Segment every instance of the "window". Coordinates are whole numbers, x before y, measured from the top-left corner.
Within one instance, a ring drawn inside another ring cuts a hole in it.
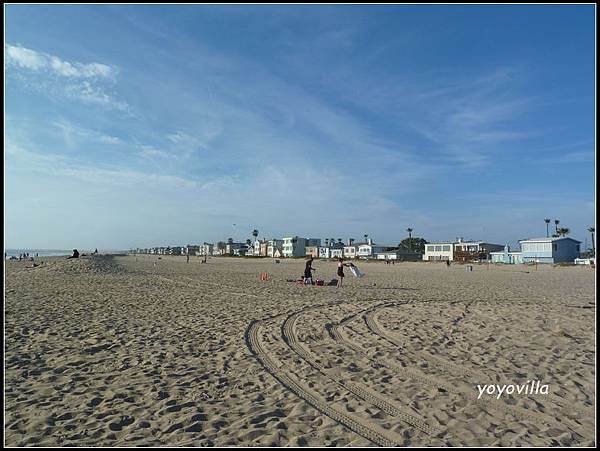
[[[435,246],[435,251],[437,252],[441,252],[442,250],[442,246]]]
[[[450,245],[444,245],[442,250],[445,252],[449,252],[450,250]]]

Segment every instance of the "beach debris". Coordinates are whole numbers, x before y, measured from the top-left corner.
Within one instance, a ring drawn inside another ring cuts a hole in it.
[[[262,272],[260,275],[260,280],[263,281],[268,281],[268,274],[266,272]]]

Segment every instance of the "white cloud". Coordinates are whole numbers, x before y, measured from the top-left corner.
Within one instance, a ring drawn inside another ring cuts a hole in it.
[[[126,111],[129,109],[129,105],[125,102],[116,100],[115,98],[105,93],[103,89],[97,86],[92,85],[89,81],[82,81],[81,83],[73,84],[69,84],[64,87],[65,93],[70,97],[85,103],[94,104],[105,107]]]
[[[99,138],[100,141],[107,144],[117,145],[122,143],[121,139],[117,137],[105,135],[100,135]]]
[[[97,62],[87,63],[65,61],[56,56],[23,47],[6,44],[6,66],[17,74],[17,79],[22,82],[24,86],[56,99],[67,98],[89,104],[94,104],[105,108],[129,111],[129,105],[123,101],[106,92],[106,84],[115,84],[118,68]]]
[[[62,60],[58,57],[19,46],[15,46],[8,44],[6,46],[6,65],[34,71],[46,71],[59,76],[70,78],[112,78],[119,72],[116,68],[100,63],[92,63],[86,64],[78,62],[70,62]]]
[[[175,174],[147,172],[122,166],[106,164],[101,167],[85,163],[80,163],[64,155],[34,150],[9,140],[7,144],[7,153],[12,159],[6,163],[12,167],[24,164],[28,170],[55,176],[75,178],[88,183],[115,186],[128,186],[144,184],[154,186],[187,189],[203,186],[196,180]]]
[[[155,147],[148,145],[141,145],[141,149],[140,154],[141,155],[145,157],[156,157],[168,159],[170,156],[168,153],[155,148]]]

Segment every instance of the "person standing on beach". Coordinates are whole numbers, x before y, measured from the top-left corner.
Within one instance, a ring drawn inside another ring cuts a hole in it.
[[[186,254],[186,263],[189,263],[189,254],[190,253]]]
[[[351,266],[343,263],[343,258],[339,258],[339,260],[337,270],[338,283],[337,285],[338,289],[342,284],[344,276],[344,272],[343,270],[344,266]]]
[[[311,257],[306,263],[304,274],[304,281],[306,284],[309,280],[311,285],[313,284],[312,277],[312,271],[316,271],[314,270],[316,269],[312,268],[313,257]]]

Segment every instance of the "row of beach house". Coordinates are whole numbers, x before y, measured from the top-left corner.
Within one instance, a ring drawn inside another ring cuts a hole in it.
[[[135,253],[161,255],[218,256],[246,256],[280,258],[307,257],[326,259],[330,258],[391,260],[406,261],[433,261],[484,262],[513,264],[528,263],[550,263],[575,262],[580,256],[580,248],[581,242],[569,237],[550,237],[519,240],[520,251],[511,251],[509,246],[477,241],[466,241],[461,238],[451,241],[431,243],[425,244],[424,253],[394,246],[375,244],[370,237],[360,243],[351,238],[344,242],[340,239],[325,239],[323,244],[320,238],[305,238],[297,236],[292,236],[281,239],[260,240],[241,242],[235,242],[231,239],[216,244],[208,243],[197,245],[157,247],[131,250]]]
[[[293,236],[281,239],[261,240],[242,242],[227,241],[215,244],[211,243],[205,243],[201,245],[197,245],[158,247],[131,250],[135,253],[161,255],[222,256],[246,256],[280,258],[306,257],[311,256],[315,258],[356,258],[413,261],[422,260],[422,254],[418,252],[387,245],[375,244],[370,237],[363,242],[356,242],[351,237],[344,243],[340,238],[336,241],[332,239],[327,239],[323,241],[319,238],[308,238]]]
[[[581,250],[581,242],[569,237],[545,237],[519,240],[520,251],[511,251],[509,246],[488,243],[480,241],[464,241],[460,239],[450,242],[426,243],[423,259],[429,261],[441,260],[452,261],[488,261],[492,263],[518,264],[525,263],[572,263],[579,259]]]

